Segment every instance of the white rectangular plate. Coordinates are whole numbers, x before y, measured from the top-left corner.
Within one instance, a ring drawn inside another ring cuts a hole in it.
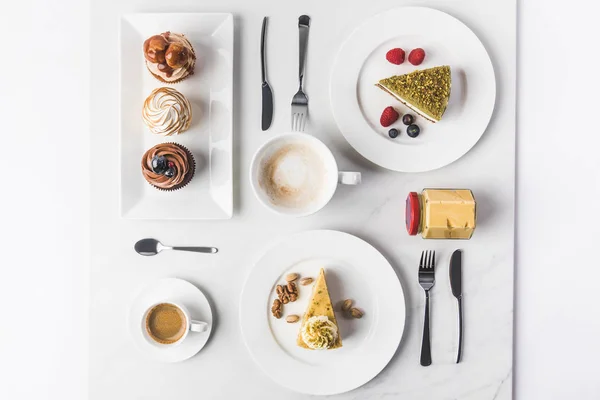
[[[234,49],[234,24],[232,15],[223,13],[206,14],[202,13],[180,14],[132,14],[123,16],[121,20],[120,45],[120,128],[121,188],[120,201],[122,217],[134,219],[230,219],[233,213],[232,194],[232,114],[233,67]],[[160,82],[147,71],[143,54],[143,43],[148,37],[167,31],[184,34],[192,42],[197,58],[195,73],[181,82],[171,85]],[[141,172],[141,159],[146,150],[160,142],[175,142],[188,148],[193,154],[196,161],[195,175],[188,185],[178,190],[170,192],[160,191],[146,182]],[[142,120],[141,114],[144,101],[151,91],[162,86],[171,86],[181,92],[191,102],[193,115],[191,127],[180,135],[165,137],[151,133]]]

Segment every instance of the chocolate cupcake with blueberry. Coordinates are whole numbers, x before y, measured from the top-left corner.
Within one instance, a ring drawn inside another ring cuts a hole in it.
[[[182,188],[188,184],[194,176],[195,168],[195,161],[191,152],[183,146],[175,143],[161,143],[149,149],[143,156],[141,163],[142,173],[147,182],[159,190],[172,191]]]
[[[167,32],[152,36],[145,41],[143,45],[143,50],[147,68],[154,77],[160,81],[166,83],[176,83],[184,79],[193,74],[196,62],[196,55],[190,41],[182,34]]]

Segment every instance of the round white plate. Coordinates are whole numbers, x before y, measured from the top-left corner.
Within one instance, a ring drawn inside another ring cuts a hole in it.
[[[419,7],[405,7],[387,11],[373,17],[357,28],[342,46],[334,63],[330,83],[330,95],[333,114],[339,128],[349,143],[364,157],[381,166],[392,170],[406,172],[420,172],[433,170],[452,163],[468,152],[482,136],[493,114],[496,94],[496,82],[492,63],[483,45],[472,31],[456,18],[437,10]],[[415,119],[422,131],[417,138],[410,138],[406,133],[406,127],[399,119],[392,127],[400,128],[401,134],[395,140],[388,137],[388,129],[380,125],[379,119],[384,108],[392,105],[402,115],[406,113],[417,114],[374,85],[381,79],[439,65],[450,65],[452,73],[452,88],[448,106],[442,120],[434,124],[421,117]],[[390,64],[385,57],[387,51],[396,47],[404,48],[407,60],[401,65]],[[426,51],[425,61],[419,66],[414,66],[407,61],[410,50],[420,47]]]
[[[130,310],[128,323],[131,335],[136,346],[141,352],[153,359],[162,362],[170,363],[183,361],[193,356],[204,347],[208,340],[211,332],[213,319],[210,305],[204,294],[196,287],[187,281],[176,278],[169,278],[159,280],[145,287],[132,303]],[[143,317],[148,308],[152,305],[164,301],[170,301],[181,304],[187,308],[192,319],[206,322],[209,328],[203,333],[190,332],[182,343],[170,346],[159,346],[149,343],[146,339],[144,333]]]
[[[352,390],[370,381],[387,365],[399,345],[403,332],[405,320],[405,303],[403,291],[395,271],[385,258],[371,245],[352,235],[335,231],[307,231],[287,237],[268,250],[256,264],[249,275],[241,296],[240,309],[240,320],[242,333],[246,346],[259,367],[277,383],[297,392],[318,395],[338,394]],[[303,315],[313,286],[299,286],[299,299],[295,302],[284,305],[282,318],[278,320],[273,317],[270,310],[273,301],[276,297],[275,286],[285,281],[285,276],[291,272],[297,272],[302,277],[317,277],[321,267],[325,268],[327,282],[342,337],[343,347],[335,350],[313,351],[297,347],[296,342],[301,323],[290,324],[285,321],[285,316],[292,314]],[[353,299],[357,307],[365,311],[362,319],[348,319],[339,311],[339,303],[347,298]]]

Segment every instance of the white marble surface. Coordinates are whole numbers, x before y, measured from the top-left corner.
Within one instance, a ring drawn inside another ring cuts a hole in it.
[[[297,2],[223,0],[218,3],[183,1],[167,3],[155,1],[96,1],[92,6],[92,240],[90,340],[90,395],[92,399],[197,399],[266,398],[304,399],[274,384],[254,365],[243,344],[237,318],[239,294],[252,262],[274,237],[306,229],[328,228],[346,231],[367,240],[380,250],[395,267],[406,293],[408,306],[406,331],[395,357],[380,375],[363,387],[338,397],[346,399],[510,399],[512,391],[513,277],[516,17],[514,1],[491,2],[463,1],[402,2],[387,0],[369,2],[312,0]],[[121,13],[153,11],[227,11],[236,15],[236,70],[235,155],[234,173],[239,182],[234,191],[235,216],[231,221],[129,221],[118,218],[118,88],[117,81],[118,17]],[[498,89],[496,112],[486,133],[473,150],[456,163],[437,171],[413,175],[387,172],[361,158],[338,133],[329,108],[328,85],[329,66],[341,41],[355,25],[372,14],[401,5],[425,4],[449,12],[470,26],[488,49],[496,70]],[[363,171],[362,187],[341,187],[330,204],[315,216],[290,221],[270,214],[253,198],[246,176],[252,153],[265,139],[289,126],[289,103],[296,87],[297,16],[303,13],[312,15],[306,89],[311,101],[312,132],[330,146],[341,168]],[[127,308],[136,291],[152,279],[173,276],[187,279],[202,289],[213,303],[217,323],[209,343],[196,357],[174,366],[148,362],[132,345],[125,323]],[[407,192],[429,186],[470,187],[476,194],[480,207],[478,231],[470,242],[428,242],[406,236],[404,225],[404,200]],[[434,364],[427,369],[418,365],[422,317],[422,293],[415,278],[419,252],[426,247],[439,251],[438,282],[432,294],[432,343]],[[455,366],[455,305],[446,278],[448,256],[459,245],[464,251],[465,337],[464,362]],[[259,128],[260,105],[259,38],[262,15],[271,15],[269,43],[269,76],[275,96],[275,119],[271,130],[263,134]],[[171,253],[144,259],[133,252],[132,245],[140,237],[158,237],[166,243],[215,245],[222,251],[216,256]]]

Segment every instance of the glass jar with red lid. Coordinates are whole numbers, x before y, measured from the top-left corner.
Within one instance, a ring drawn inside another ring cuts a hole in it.
[[[424,239],[470,239],[476,227],[476,202],[472,191],[468,189],[424,189],[421,193],[413,192],[409,193],[406,202],[406,227],[409,235],[414,236],[420,233]]]

